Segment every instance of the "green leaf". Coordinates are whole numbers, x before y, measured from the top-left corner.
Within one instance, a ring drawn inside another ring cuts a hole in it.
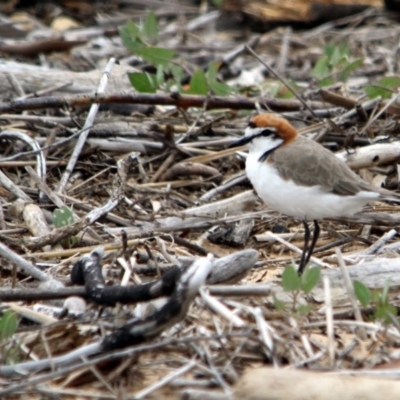
[[[169,69],[173,76],[179,85],[184,75],[183,69],[179,66],[175,64],[170,64]]]
[[[374,290],[372,291],[371,292],[372,298],[372,302],[379,305],[380,303],[381,305],[381,292],[378,290]]]
[[[18,325],[18,318],[17,314],[13,311],[12,310],[9,310],[5,311],[1,319],[0,320],[0,340],[2,340],[6,339],[10,337],[16,332]]]
[[[130,36],[128,31],[126,27],[120,27],[119,30],[119,34],[121,38],[122,42],[126,48],[132,52],[135,52],[139,46],[139,45],[136,41],[132,40],[131,36]]]
[[[125,25],[119,28],[119,32],[121,39],[123,43],[131,52],[136,53],[137,49],[142,46],[141,34],[139,29],[132,21],[128,21]]]
[[[391,97],[393,93],[393,91],[397,89],[400,85],[400,77],[394,76],[388,76],[390,77],[385,77],[381,79],[376,82],[376,86],[373,85],[364,87],[364,91],[370,99],[372,99],[380,96],[383,99],[387,99]]]
[[[329,65],[333,67],[337,66],[342,58],[343,57],[342,54],[341,50],[338,46],[334,46],[333,50],[329,58]]]
[[[273,296],[273,302],[275,307],[277,311],[284,311],[286,310],[286,306],[284,302],[280,300],[274,295]]]
[[[132,40],[134,41],[138,40],[141,41],[141,33],[139,28],[133,21],[129,20],[126,24],[125,26]]]
[[[318,82],[318,86],[320,87],[324,87],[333,85],[336,82],[331,78],[327,77],[323,79]]]
[[[325,46],[324,47],[324,53],[327,57],[328,59],[332,58],[333,53],[335,50],[336,46],[334,45],[329,44]]]
[[[174,63],[169,63],[168,67],[166,72],[171,74],[173,76],[167,80],[166,85],[167,86],[166,91],[170,91],[172,87],[173,87],[175,91],[177,90],[182,93],[182,79],[184,76],[184,72],[182,68]]]
[[[336,66],[336,65],[341,58],[349,56],[349,48],[347,44],[342,44],[344,45],[339,46],[332,44],[331,44],[324,47],[324,54],[328,57],[329,61],[332,66]]]
[[[354,291],[357,298],[360,303],[363,307],[367,307],[371,302],[372,300],[372,296],[371,292],[368,287],[367,287],[361,282],[357,280],[356,279],[353,283]]]
[[[190,87],[187,93],[194,94],[202,95],[206,95],[208,92],[208,87],[206,77],[202,69],[198,68],[194,73],[191,78],[190,83]]]
[[[378,307],[375,311],[375,318],[380,319],[385,323],[388,324],[392,322],[392,320],[391,316],[394,317],[397,315],[397,310],[395,306],[388,304],[385,305],[380,307]]]
[[[364,86],[364,91],[369,99],[373,99],[378,97],[382,97],[384,99],[388,98],[391,96],[391,92],[386,89],[379,88],[374,86]]]
[[[156,81],[159,87],[160,86],[165,82],[165,76],[164,69],[165,71],[164,65],[160,64],[162,65],[158,65],[155,77]]]
[[[340,80],[342,81],[346,81],[352,72],[353,72],[360,67],[364,63],[364,59],[360,58],[353,61],[348,64],[344,68],[340,73]]]
[[[54,224],[57,228],[66,226],[70,225],[74,222],[74,218],[72,210],[68,207],[67,206],[63,206],[63,207],[54,210],[53,215],[54,220]]]
[[[217,81],[217,76],[219,68],[220,63],[218,62],[213,62],[215,63],[211,63],[207,71],[206,76],[209,82]]]
[[[232,87],[222,82],[218,82],[214,81],[213,82],[209,82],[209,84],[210,88],[215,95],[222,96],[227,96],[232,93],[235,92],[235,88]]]
[[[329,60],[327,55],[320,57],[313,69],[311,73],[311,76],[319,80],[324,78],[331,74],[331,69],[329,66]]]
[[[285,268],[285,269],[282,275],[282,286],[285,291],[294,292],[300,290],[301,286],[301,278],[298,274],[295,268],[291,265],[290,265]]]
[[[157,79],[157,78],[154,74],[144,73],[129,73],[128,76],[132,86],[139,92],[144,93],[155,93],[158,88]]]
[[[158,40],[158,26],[157,19],[153,11],[151,11],[147,16],[147,17],[144,21],[142,27],[142,32],[145,37],[146,38],[152,42],[154,42]]]
[[[400,86],[400,77],[396,76],[388,76],[380,79],[377,84],[380,86],[391,89],[395,90],[396,89]]]
[[[156,66],[162,64],[168,64],[175,55],[175,51],[173,50],[157,47],[149,47],[145,48],[138,48],[135,53],[144,59],[148,62]]]
[[[307,266],[304,272],[301,277],[301,288],[306,294],[310,293],[313,288],[318,284],[321,275],[321,271],[319,267],[313,267],[311,268]]]
[[[312,304],[302,304],[304,305],[299,305],[296,310],[297,312],[300,316],[304,316],[308,314],[312,309]]]
[[[344,44],[339,47],[341,56],[344,57],[344,56],[348,57],[350,54],[350,49],[347,43]]]
[[[343,70],[350,62],[347,56],[343,57],[342,57],[335,66],[334,68],[336,71],[339,70]]]

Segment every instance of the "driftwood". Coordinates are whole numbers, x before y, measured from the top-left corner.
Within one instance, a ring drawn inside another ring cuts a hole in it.
[[[375,144],[357,149],[353,152],[341,152],[336,155],[346,161],[346,162],[351,168],[356,169],[369,168],[373,166],[389,164],[390,163],[398,160],[400,156],[400,142],[395,142],[391,143],[385,143]]]
[[[227,2],[222,4],[223,9],[227,12],[232,11],[236,13],[241,12],[251,19],[253,23],[264,24],[295,22],[305,24],[321,21],[324,22],[342,18],[356,18],[355,14],[361,13],[370,7],[375,6],[381,6],[380,0],[359,0],[355,1],[347,0],[335,0],[327,2],[322,0],[318,1],[303,1],[299,4],[291,1],[280,3],[276,3],[272,1],[253,0],[242,2],[237,1]]]
[[[261,368],[248,371],[236,385],[233,398],[236,400],[244,399],[249,400],[304,400],[308,399],[323,400],[352,400],[356,399],[371,400],[376,400],[377,398],[400,399],[400,382],[386,379],[374,379],[363,377],[354,377],[323,373],[324,372],[309,372],[298,370],[284,369]]]
[[[0,90],[3,98],[9,98],[14,92],[14,87],[7,78],[11,71],[25,92],[26,93],[35,93],[51,87],[54,94],[70,94],[89,93],[95,91],[102,75],[104,71],[98,70],[94,70],[86,72],[75,72],[67,70],[59,70],[36,66],[29,64],[20,63],[2,59],[0,62]],[[128,72],[134,72],[135,69],[123,63],[115,66],[113,70],[113,74],[108,86],[108,90],[115,92],[125,91],[131,88],[127,75]]]

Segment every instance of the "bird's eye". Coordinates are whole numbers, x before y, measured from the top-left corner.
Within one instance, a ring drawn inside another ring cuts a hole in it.
[[[253,129],[257,127],[255,123],[252,121],[251,120],[248,124],[248,127]]]
[[[274,135],[272,134],[276,134],[276,132],[277,132],[275,128],[268,128],[264,129],[261,133],[260,136],[265,136],[263,137]]]

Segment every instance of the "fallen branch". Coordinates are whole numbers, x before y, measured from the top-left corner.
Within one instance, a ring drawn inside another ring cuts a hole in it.
[[[297,400],[303,399],[334,400],[338,399],[345,400],[361,399],[368,400],[374,400],[378,398],[382,398],[393,399],[398,398],[398,393],[400,389],[400,382],[387,379],[374,379],[363,377],[340,376],[328,374],[320,372],[309,372],[298,370],[263,368],[251,370],[237,383],[233,399],[262,400],[284,400],[288,399]]]
[[[213,109],[228,108],[237,110],[240,109],[256,109],[256,104],[260,104],[263,108],[275,111],[293,111],[303,109],[303,104],[297,100],[293,100],[262,98],[251,99],[244,97],[231,97],[188,95],[182,95],[177,93],[169,94],[123,94],[113,93],[109,94],[87,93],[87,94],[68,96],[52,96],[12,101],[5,103],[0,103],[0,113],[55,108],[86,106],[90,106],[95,103],[100,104],[109,104],[113,103],[122,104],[170,105],[185,109],[191,107],[197,107],[209,109]],[[313,101],[308,101],[307,104],[310,108],[315,109],[326,108],[325,103]]]

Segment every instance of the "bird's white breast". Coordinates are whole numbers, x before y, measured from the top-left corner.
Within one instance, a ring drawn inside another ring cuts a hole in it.
[[[265,161],[260,163],[259,159],[263,152],[253,150],[248,155],[246,162],[246,172],[249,179],[258,195],[271,209],[296,218],[315,219],[352,215],[360,210],[369,201],[378,198],[378,193],[361,191],[354,196],[341,196],[328,192],[318,185],[312,186],[304,186],[298,185],[292,180],[286,180],[282,179],[273,164],[269,164]]]

